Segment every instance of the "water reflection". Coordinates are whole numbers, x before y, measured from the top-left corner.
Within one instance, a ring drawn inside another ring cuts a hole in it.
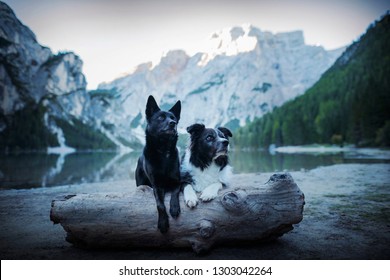
[[[265,151],[237,151],[231,153],[231,162],[234,168],[235,172],[240,173],[272,172],[285,171],[296,171],[313,169],[319,166],[326,166],[346,162],[343,153],[335,154],[283,154],[281,153],[271,154]]]
[[[99,153],[75,153],[64,155],[37,153],[2,155],[0,157],[0,189],[21,188],[46,187],[51,186],[73,184],[89,182],[96,182],[120,180],[131,178],[139,153],[122,154],[98,152]]]
[[[125,154],[96,152],[92,153],[74,153],[66,155],[62,155],[38,153],[20,154],[0,155],[0,189],[48,187],[52,186],[93,182],[124,180],[131,178],[134,179],[134,171],[136,167],[137,160],[141,152],[136,152]],[[352,158],[348,155],[342,153],[332,154],[283,154],[277,153],[273,155],[263,151],[253,151],[249,152],[239,151],[232,151],[230,156],[231,162],[235,173],[245,173],[268,172],[309,170],[321,166],[326,166],[341,163],[360,163],[389,162],[389,159],[372,159]]]

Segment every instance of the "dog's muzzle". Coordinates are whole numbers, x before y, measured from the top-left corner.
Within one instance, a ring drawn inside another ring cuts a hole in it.
[[[177,132],[176,128],[177,122],[175,121],[170,121],[168,125],[167,124],[167,128],[164,131],[164,133],[169,134],[176,134]]]
[[[224,140],[220,142],[218,142],[218,148],[215,155],[213,159],[215,159],[221,156],[226,156],[228,152],[228,148],[229,142],[228,140]]]

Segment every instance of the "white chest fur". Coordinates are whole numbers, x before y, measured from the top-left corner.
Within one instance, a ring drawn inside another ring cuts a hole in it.
[[[223,184],[228,186],[231,178],[232,170],[231,166],[227,166],[221,170],[219,166],[214,163],[210,166],[202,171],[201,169],[191,165],[190,171],[193,177],[194,182],[193,187],[196,192],[201,192],[209,186],[213,184],[218,183]]]
[[[188,150],[186,151],[182,166],[182,170],[190,172],[194,181],[193,187],[196,192],[202,192],[206,188],[212,184],[219,183],[229,186],[232,173],[232,167],[229,165],[225,166],[222,170],[214,162],[207,168],[203,170],[199,168],[194,166],[190,161],[190,153]]]
[[[221,189],[223,184],[229,187],[230,180],[232,173],[232,167],[228,165],[221,170],[220,171],[220,167],[213,163],[207,168],[202,171],[201,169],[196,167],[190,163],[189,158],[189,153],[186,153],[182,166],[182,169],[190,173],[194,182],[193,184],[185,186],[183,191],[184,193],[184,198],[185,202],[188,207],[192,208],[196,206],[198,202],[197,196],[195,192],[201,193],[199,198],[203,201],[209,201],[213,199],[218,196],[218,191]]]

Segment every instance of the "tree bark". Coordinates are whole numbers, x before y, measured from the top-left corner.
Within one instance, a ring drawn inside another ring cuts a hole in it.
[[[276,238],[293,229],[293,224],[299,223],[303,217],[304,196],[289,173],[272,175],[267,183],[260,184],[254,180],[240,180],[244,178],[236,174],[231,187],[223,189],[218,197],[210,202],[200,202],[196,208],[190,209],[184,205],[183,197],[180,198],[181,208],[181,215],[175,220],[170,217],[170,228],[166,234],[162,234],[157,228],[157,211],[152,191],[149,187],[139,188],[129,186],[128,192],[67,195],[67,196],[53,200],[50,214],[50,218],[55,224],[60,223],[67,233],[66,240],[74,245],[90,248],[119,248],[144,247],[191,247],[195,252],[200,253],[208,250],[213,246],[219,244],[234,244],[242,242],[264,241]],[[170,195],[167,193],[165,202],[168,209]]]

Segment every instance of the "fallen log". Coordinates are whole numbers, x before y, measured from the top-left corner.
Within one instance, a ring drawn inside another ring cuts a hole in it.
[[[231,187],[223,189],[220,193],[219,197],[210,202],[199,203],[193,210],[184,205],[183,197],[180,198],[181,208],[181,215],[175,220],[170,217],[170,228],[166,234],[162,234],[157,228],[157,211],[153,194],[149,187],[139,188],[128,186],[129,192],[85,194],[69,195],[53,200],[50,214],[50,218],[55,224],[60,223],[67,233],[66,240],[76,246],[91,248],[117,248],[146,247],[191,247],[197,253],[206,251],[216,244],[235,244],[242,242],[264,241],[276,238],[293,229],[293,224],[299,223],[303,217],[304,196],[289,173],[272,175],[267,183],[263,184],[236,176]],[[170,195],[166,195],[166,204],[168,208]]]

